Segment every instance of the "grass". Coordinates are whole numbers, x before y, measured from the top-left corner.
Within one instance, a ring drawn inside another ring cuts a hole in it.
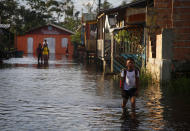
[[[169,92],[177,94],[183,94],[190,95],[190,78],[184,77],[179,77],[181,78],[172,79],[169,81],[162,83],[162,87],[167,89]],[[147,85],[151,84],[155,83],[154,78],[153,80],[152,74],[145,69],[142,69],[141,71],[140,78],[140,82],[141,86],[149,86]]]
[[[153,82],[153,79],[152,74],[145,69],[141,69],[140,74],[140,82],[141,86],[149,86],[147,85]]]

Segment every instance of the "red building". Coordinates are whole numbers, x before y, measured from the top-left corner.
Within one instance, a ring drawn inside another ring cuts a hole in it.
[[[23,53],[28,53],[35,54],[36,52],[36,48],[37,48],[39,43],[43,43],[44,40],[47,40],[50,53],[61,54],[66,54],[66,51],[68,47],[69,54],[72,55],[73,53],[73,46],[71,42],[71,35],[72,35],[75,33],[71,31],[62,27],[52,24],[48,24],[43,26],[42,26],[31,30],[25,33],[25,35],[22,35],[16,36],[15,43],[15,48],[18,48],[16,49],[25,52]]]

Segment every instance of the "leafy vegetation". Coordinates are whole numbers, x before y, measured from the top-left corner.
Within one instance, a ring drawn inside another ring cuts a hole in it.
[[[140,82],[141,86],[146,86],[151,83],[153,82],[152,74],[149,72],[144,68],[142,68],[140,72]]]
[[[115,39],[117,43],[119,48],[119,52],[122,53],[132,54],[136,54],[138,55],[138,59],[141,60],[142,58],[142,54],[144,53],[145,45],[141,43],[142,37],[141,32],[139,31],[131,32],[127,30],[120,30],[116,35],[115,33],[114,39]]]
[[[190,79],[186,77],[179,77],[181,78],[171,79],[171,80],[166,82],[162,82],[162,88],[165,88],[163,89],[169,92],[167,93],[178,95],[190,95]],[[141,69],[140,76],[140,85],[143,87],[147,87],[149,85],[156,83],[153,78],[151,73],[149,72],[145,69]]]
[[[71,36],[71,42],[77,44],[81,44],[81,33],[80,32],[76,32],[75,34]]]
[[[121,6],[123,6],[127,4],[128,3],[124,0],[123,2],[122,0]]]
[[[92,5],[90,2],[89,2],[85,4],[83,4],[84,8],[88,11],[86,12],[96,14],[99,12],[99,7],[97,7],[97,8],[93,10],[94,5],[95,1],[95,0],[94,1]],[[100,10],[103,10],[108,9],[113,7],[113,5],[112,4],[107,1],[109,0],[104,0],[103,3],[100,3]]]
[[[108,9],[113,7],[113,5],[106,0],[103,1],[105,2],[101,3],[100,8],[103,9]]]

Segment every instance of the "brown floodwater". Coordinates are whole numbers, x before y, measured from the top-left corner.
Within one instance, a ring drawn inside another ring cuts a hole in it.
[[[158,85],[154,85],[141,88],[139,96],[136,103],[136,112],[131,112],[130,103],[127,104],[128,110],[125,118],[122,118],[121,99],[120,89],[117,87],[118,83],[112,76],[106,75],[94,64],[88,64],[79,62],[69,57],[61,56],[51,56],[51,58],[48,65],[38,65],[35,57],[29,55],[22,58],[12,58],[3,62],[0,66],[0,131],[134,131],[150,131],[154,130],[175,131],[190,130],[190,100],[189,96],[185,96],[172,93],[165,88]]]

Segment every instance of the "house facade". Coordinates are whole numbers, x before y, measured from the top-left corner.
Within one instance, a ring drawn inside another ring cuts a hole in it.
[[[50,53],[57,54],[66,54],[66,51],[68,47],[69,54],[72,55],[73,53],[73,46],[71,42],[71,35],[72,35],[75,33],[71,31],[59,26],[52,24],[48,24],[43,26],[42,26],[31,30],[25,33],[25,35],[22,35],[16,36],[15,43],[15,48],[17,48],[17,50],[23,51],[26,55],[27,53],[34,54],[35,54],[39,43],[41,43],[42,44],[44,40],[47,40]]]
[[[91,55],[89,54],[95,54],[96,52],[96,42],[97,30],[97,26],[96,15],[94,14],[87,13],[83,13],[82,18],[82,26],[81,33],[83,40],[82,38],[82,42],[85,46],[85,49],[88,57],[89,56]]]
[[[158,81],[163,80],[168,80],[175,76],[179,72],[184,73],[190,71],[190,20],[189,22],[190,14],[190,1],[180,0],[155,0],[148,3],[147,8],[146,24],[147,26],[147,36],[146,34],[147,40],[147,68],[153,75]]]
[[[146,69],[151,73],[155,80],[162,81],[169,80],[178,72],[190,72],[190,20],[189,22],[190,14],[190,1],[184,0],[138,0],[129,4],[106,10],[100,12],[97,18],[98,32],[97,37],[97,56],[105,63],[111,63],[113,69],[116,64],[118,70],[125,67],[118,61],[123,61],[120,57],[134,56],[134,54],[141,54],[143,59],[141,61]],[[137,41],[135,45],[135,39],[131,39],[131,43],[127,40],[132,36],[139,37],[139,41]],[[134,47],[137,45],[143,47],[143,51],[138,52],[139,48]],[[111,18],[115,17],[116,22],[112,26]]]
[[[97,43],[97,55],[99,59],[103,61],[103,67],[106,65],[110,65],[110,71],[113,72],[118,72],[123,68],[125,68],[125,60],[129,57],[134,57],[137,61],[137,57],[139,53],[137,48],[140,46],[145,46],[142,44],[145,44],[144,39],[144,35],[146,7],[146,1],[144,0],[139,2],[135,2],[122,6],[121,6],[103,11],[99,13],[97,21],[98,28]],[[135,41],[131,39],[133,38],[137,38],[138,36],[138,41]],[[145,52],[141,52],[140,55],[145,54]]]
[[[103,68],[104,72],[106,69],[106,65],[113,65],[113,29],[116,28],[116,15],[113,13],[109,11],[111,10],[108,10],[100,12],[98,16],[97,17],[97,53],[97,59],[103,64],[101,64]],[[113,70],[112,68],[111,70]]]

